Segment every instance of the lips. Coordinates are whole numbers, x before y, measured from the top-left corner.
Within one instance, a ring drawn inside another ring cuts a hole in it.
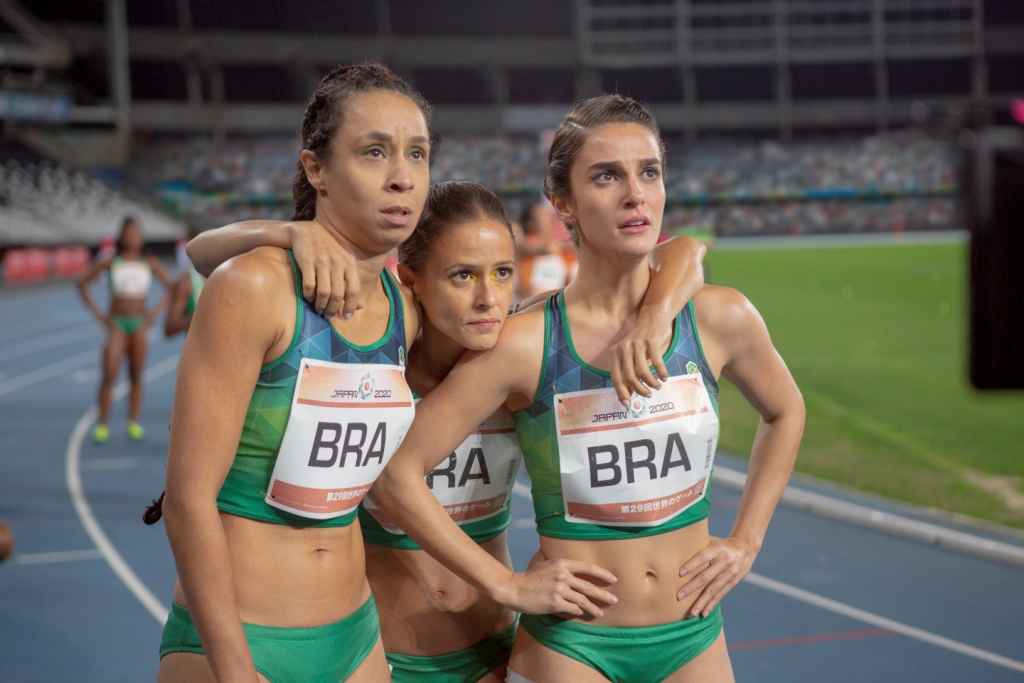
[[[489,331],[495,328],[500,322],[497,318],[487,318],[468,323],[469,325],[477,327],[477,328],[485,331]]]
[[[412,215],[411,209],[407,206],[395,205],[382,210],[381,213],[387,221],[397,226],[405,226],[411,221]]]
[[[651,222],[648,217],[641,215],[635,215],[624,221],[618,227],[619,230],[628,234],[635,234],[645,232],[649,229]]]

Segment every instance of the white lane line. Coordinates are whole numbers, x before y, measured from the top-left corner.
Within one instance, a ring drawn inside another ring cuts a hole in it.
[[[0,397],[59,376],[71,371],[89,362],[97,362],[99,354],[97,348],[89,350],[6,380],[0,383]]]
[[[99,413],[95,406],[85,412],[75,426],[68,441],[65,464],[65,472],[68,491],[79,519],[90,538],[103,558],[122,582],[156,620],[163,625],[166,621],[170,610],[148,589],[124,560],[107,536],[92,512],[84,492],[80,475],[81,446],[85,436]],[[142,381],[148,383],[174,371],[180,355],[176,354],[146,369]],[[121,382],[114,388],[113,399],[117,401],[128,394],[129,382]]]
[[[14,559],[17,564],[33,564],[56,563],[73,561],[102,559],[102,555],[97,549],[85,549],[87,550],[65,551],[14,555]]]
[[[67,330],[40,337],[11,346],[0,351],[0,362],[15,359],[41,351],[61,346],[99,334],[100,328],[96,323],[92,323]]]
[[[894,631],[900,634],[950,651],[1016,671],[1024,672],[1024,662],[1019,661],[972,646],[859,609],[754,573],[749,573],[744,580],[765,589],[868,624]]]
[[[1024,547],[998,541],[932,524],[900,515],[879,510],[787,485],[779,503],[822,516],[959,552],[1005,563],[1024,568]],[[743,491],[746,481],[746,473],[719,466],[714,469],[713,479],[715,484],[739,491]]]
[[[993,653],[862,610],[751,572],[746,576],[744,580],[763,588],[812,605],[879,627],[964,655],[1014,670],[1024,672],[1024,663],[1004,656]],[[513,493],[527,499],[532,500],[532,496],[528,487],[518,481],[514,484]],[[513,520],[512,528],[527,528],[534,525],[534,520],[530,519]],[[720,479],[719,471],[725,468],[716,468],[716,477]]]

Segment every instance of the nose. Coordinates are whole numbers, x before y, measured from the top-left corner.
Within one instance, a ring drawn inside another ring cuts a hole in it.
[[[486,311],[497,305],[497,294],[495,284],[488,278],[480,278],[475,303],[475,308],[479,311]]]
[[[407,159],[400,155],[392,162],[388,180],[388,189],[395,192],[407,192],[415,187],[409,163]]]
[[[628,193],[626,197],[625,202],[627,208],[635,208],[644,204],[645,202],[645,197],[638,178],[632,178],[628,185]]]

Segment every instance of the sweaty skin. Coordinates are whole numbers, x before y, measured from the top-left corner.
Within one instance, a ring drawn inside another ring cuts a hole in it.
[[[657,536],[631,540],[573,541],[541,537],[542,556],[570,574],[575,566],[596,565],[616,576],[614,583],[601,576],[563,596],[558,613],[604,626],[641,626],[667,623],[707,611],[748,572],[793,465],[803,426],[803,400],[782,360],[775,351],[760,316],[745,298],[733,290],[706,286],[694,300],[698,330],[712,371],[735,383],[763,416],[751,455],[750,477],[731,536],[713,540],[705,522]],[[610,124],[596,129],[584,147],[572,171],[573,198],[556,199],[555,206],[564,221],[581,227],[580,271],[565,291],[566,309],[578,353],[588,364],[608,370],[613,346],[633,328],[651,276],[646,261],[660,227],[665,197],[658,141],[646,128],[633,124]],[[405,441],[377,483],[374,499],[424,548],[448,568],[499,601],[507,601],[512,582],[509,572],[458,533],[424,484],[422,479],[478,422],[502,405],[514,412],[531,404],[539,382],[545,345],[543,308],[536,306],[508,320],[496,345],[488,351],[468,353],[434,392],[418,406],[416,419]],[[553,681],[604,681],[600,675],[579,662],[539,646],[520,629],[510,669],[538,683]],[[668,680],[732,680],[731,668],[722,635],[708,651],[672,675]],[[647,227],[629,225],[638,214],[648,221]]]

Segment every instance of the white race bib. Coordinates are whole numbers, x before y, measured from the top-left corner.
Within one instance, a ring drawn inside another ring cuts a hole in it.
[[[535,256],[532,262],[530,274],[530,286],[539,291],[545,291],[565,287],[567,281],[568,269],[564,258],[560,255],[553,255],[549,254]]]
[[[675,516],[702,498],[707,486],[717,443],[719,422],[699,373],[669,378],[650,400],[634,393],[628,409],[622,407],[612,388],[556,394],[556,427],[565,518],[568,522],[620,526],[656,526]]]
[[[329,519],[343,515],[355,509],[399,446],[414,418],[413,400],[401,367],[378,364],[345,364],[304,358],[300,365],[290,414],[265,500],[269,505],[303,517]]]
[[[514,422],[512,415],[503,411],[491,417],[467,438],[447,460],[425,477],[428,486],[456,524],[462,525],[482,520],[502,512],[512,491],[521,460]],[[405,534],[394,521],[374,504],[371,498],[365,498],[364,505],[385,530],[394,534]]]
[[[116,260],[110,267],[110,275],[114,296],[120,298],[137,299],[146,297],[150,288],[152,277],[152,273],[148,262],[138,261]]]

